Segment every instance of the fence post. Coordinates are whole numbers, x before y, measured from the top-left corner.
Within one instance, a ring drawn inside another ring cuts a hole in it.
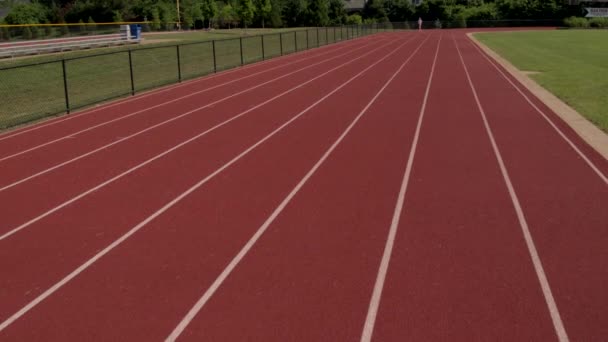
[[[262,59],[265,60],[265,55],[264,40],[264,35],[261,35],[262,52]]]
[[[299,51],[298,50],[297,37],[297,31],[294,31],[294,38],[295,52]]]
[[[328,29],[329,28],[325,27],[325,33],[326,39],[325,43],[326,45],[329,44],[328,35]]]
[[[282,38],[283,34],[281,33],[279,33],[280,41],[280,53],[282,57],[283,55],[283,40]]]
[[[336,28],[334,25],[333,30],[333,42],[335,43],[337,41],[336,32]]]
[[[243,52],[242,37],[239,37],[240,50],[241,66],[245,65],[244,64]]]
[[[131,90],[131,94],[134,95],[135,95],[135,91],[134,78],[132,62],[132,53],[131,49],[128,50],[129,64],[130,72]]]
[[[321,46],[320,45],[319,36],[319,30],[318,26],[316,30],[317,38],[317,47]]]
[[[308,51],[309,47],[309,30],[306,30],[306,48]]]
[[[182,79],[181,72],[181,67],[180,50],[180,46],[178,45],[176,45],[177,58],[178,76],[178,80],[180,83]]]
[[[70,112],[69,96],[68,92],[68,88],[67,77],[66,68],[65,59],[62,59],[63,83],[64,81],[64,93],[65,95],[66,111],[68,115]]]
[[[213,63],[214,73],[217,73],[216,55],[216,53],[215,40],[212,40],[212,45],[213,59]]]

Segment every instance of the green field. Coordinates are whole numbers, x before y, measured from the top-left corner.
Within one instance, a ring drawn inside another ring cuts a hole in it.
[[[480,41],[508,60],[519,69],[523,71],[535,72],[529,76],[564,101],[604,131],[608,133],[608,30],[556,30],[554,31],[504,32],[498,33],[479,33],[475,35]]]
[[[202,33],[187,33],[167,34],[170,40],[166,44],[91,50],[72,53],[68,56],[45,56],[0,62],[0,129],[6,128],[48,116],[66,112],[65,86],[63,76],[64,64],[70,110],[80,108],[111,99],[130,95],[133,90],[137,92],[176,82],[201,76],[214,72],[213,43],[208,39],[194,39],[194,37],[202,38]],[[234,30],[234,37],[223,34],[223,39],[215,40],[215,70],[221,70],[278,56],[282,53],[286,54],[346,39],[346,31],[337,30],[321,28],[317,36],[317,29],[265,31],[264,37],[252,34],[262,30],[250,30],[242,39],[242,62],[240,30]],[[183,35],[189,39],[182,39],[174,40]],[[131,83],[131,69],[134,77]]]
[[[143,33],[143,39],[165,40],[186,42],[191,41],[200,41],[231,38],[242,36],[246,36],[267,34],[292,31],[296,30],[292,28],[276,29],[249,29],[245,30],[241,28],[234,28],[232,29],[217,29],[210,31],[201,30],[176,32],[156,33]],[[307,29],[305,28],[301,28],[298,30]]]

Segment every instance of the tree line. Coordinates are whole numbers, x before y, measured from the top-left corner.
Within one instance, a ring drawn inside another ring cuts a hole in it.
[[[76,23],[139,21],[149,21],[152,29],[162,29],[174,26],[179,20],[183,29],[211,27],[253,26],[258,27],[280,27],[323,26],[391,21],[391,22],[414,21],[420,17],[424,20],[457,21],[481,20],[530,19],[559,19],[582,13],[580,6],[568,6],[566,1],[560,0],[424,0],[415,7],[410,0],[367,0],[362,10],[347,13],[344,0],[180,0],[179,17],[175,0],[34,0],[26,4],[15,0],[0,0],[0,5],[9,6],[10,10],[3,20],[4,24]]]

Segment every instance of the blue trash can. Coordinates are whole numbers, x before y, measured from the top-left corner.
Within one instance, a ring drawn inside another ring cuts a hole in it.
[[[141,25],[137,24],[131,24],[130,27],[131,35],[131,39],[138,40],[142,39],[141,38]]]

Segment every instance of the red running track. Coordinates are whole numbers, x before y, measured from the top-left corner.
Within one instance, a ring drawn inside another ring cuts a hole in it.
[[[608,162],[583,142],[560,119],[472,44],[463,30],[429,32],[388,33],[328,46],[211,76],[0,135],[0,207],[3,211],[0,233],[0,340],[162,340],[231,341],[236,340],[311,341],[423,341],[468,340],[608,341],[608,296],[603,286],[608,280],[608,182]]]

